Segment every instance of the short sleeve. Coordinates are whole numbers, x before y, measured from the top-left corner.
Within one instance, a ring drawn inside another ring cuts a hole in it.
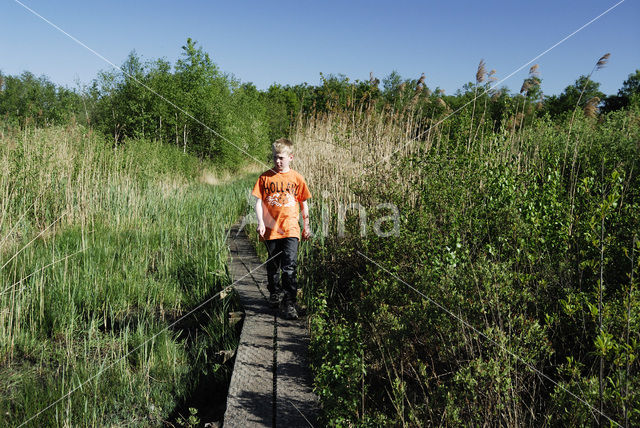
[[[263,178],[261,175],[257,181],[254,186],[252,191],[252,195],[255,196],[259,199],[263,199],[262,190],[262,184]]]
[[[298,202],[302,202],[308,199],[312,196],[304,179],[304,178],[300,177],[300,182],[301,180],[300,186],[300,190],[298,193]]]

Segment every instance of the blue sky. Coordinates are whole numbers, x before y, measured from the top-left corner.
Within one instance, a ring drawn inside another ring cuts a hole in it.
[[[175,63],[188,36],[197,41],[222,70],[245,82],[252,82],[262,90],[273,84],[320,83],[319,73],[344,74],[351,79],[367,80],[371,71],[381,80],[395,69],[405,78],[418,78],[424,71],[429,88],[441,87],[450,95],[474,78],[478,62],[484,58],[488,69],[496,69],[498,79],[504,78],[618,2],[614,1],[462,1],[331,1],[317,2],[303,1],[132,1],[19,0],[24,4],[117,65],[121,65],[130,51],[134,50],[145,59],[164,58]],[[627,0],[503,82],[513,91],[518,90],[531,64],[539,64],[544,94],[558,94],[581,74],[588,74],[597,60],[607,52],[611,53],[609,65],[592,76],[607,94],[616,93],[628,75],[640,67],[640,0]],[[76,87],[76,80],[86,85],[102,70],[111,69],[109,64],[30,12],[14,0],[0,0],[0,72],[14,75],[26,70],[66,86]]]

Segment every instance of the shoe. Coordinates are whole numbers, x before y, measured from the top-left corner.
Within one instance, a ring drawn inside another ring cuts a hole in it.
[[[280,305],[282,301],[284,296],[282,291],[277,291],[270,293],[269,300],[269,304],[272,308],[276,308]]]
[[[298,318],[298,314],[294,305],[292,302],[283,302],[280,306],[280,314],[284,319],[291,320],[297,320]]]

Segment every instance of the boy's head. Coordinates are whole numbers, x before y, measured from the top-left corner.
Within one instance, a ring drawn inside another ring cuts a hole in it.
[[[289,169],[289,165],[293,158],[293,143],[289,140],[285,138],[282,138],[275,141],[272,145],[272,150],[273,158],[275,169],[279,172],[287,172]]]
[[[277,154],[293,155],[293,143],[289,139],[281,138],[277,140],[272,144],[272,150],[274,154],[279,153]]]

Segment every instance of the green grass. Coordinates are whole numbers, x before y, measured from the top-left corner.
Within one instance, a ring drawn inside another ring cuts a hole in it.
[[[6,132],[0,151],[1,234],[0,265],[0,307],[0,426],[16,426],[28,420],[28,426],[158,425],[176,416],[205,378],[224,389],[231,369],[212,358],[218,350],[235,348],[238,334],[228,323],[226,314],[237,307],[232,297],[215,298],[186,318],[181,318],[231,283],[226,267],[228,253],[224,237],[227,229],[245,209],[245,194],[254,176],[215,186],[197,182],[204,166],[196,159],[172,148],[145,141],[130,141],[117,151],[82,127]]]

